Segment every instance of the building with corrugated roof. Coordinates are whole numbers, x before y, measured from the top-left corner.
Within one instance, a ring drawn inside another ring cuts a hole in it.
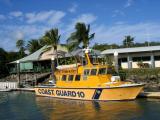
[[[151,68],[160,67],[160,46],[148,46],[146,47],[140,47],[128,48],[112,49],[105,50],[100,53],[103,55],[108,56],[112,58],[114,57],[114,53],[117,52],[118,54],[118,62],[119,66],[121,66],[123,68],[130,68],[128,69],[135,68],[139,68],[140,66],[140,64],[138,63],[149,64],[147,65]]]
[[[10,67],[9,68],[11,73],[16,73],[17,66],[17,62],[20,63],[20,71],[23,72],[47,72],[51,71],[51,59],[55,59],[56,57],[56,52],[52,49],[48,51],[46,51],[47,46],[44,46],[35,52],[25,57],[18,60],[14,61],[9,64]],[[73,58],[73,56],[78,56],[82,58],[84,57],[84,51],[82,49],[78,49],[73,51],[69,53],[66,47],[62,45],[60,45],[57,47],[58,57],[61,58],[65,59],[65,61],[70,58]],[[95,56],[99,56],[102,54],[100,54],[101,52],[97,50],[92,50],[92,54],[94,54]],[[61,61],[63,62],[63,60],[59,59],[59,64],[61,64],[60,60]],[[83,58],[82,60],[84,60]]]
[[[47,46],[45,46],[41,48],[35,52],[25,57],[18,60],[14,61],[9,64],[9,68],[11,73],[16,73],[16,68],[17,70],[16,65],[18,61],[20,64],[20,71],[23,72],[40,72],[45,71],[43,72],[48,72],[50,71],[51,61],[52,58],[56,58],[56,53],[53,48],[47,51],[46,52]],[[66,47],[62,45],[58,45],[57,50],[59,58],[60,57],[66,56],[65,55],[68,51]]]

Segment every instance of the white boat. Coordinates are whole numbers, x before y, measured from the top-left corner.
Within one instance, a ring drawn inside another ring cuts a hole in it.
[[[0,89],[0,92],[8,92],[12,91],[12,89]]]

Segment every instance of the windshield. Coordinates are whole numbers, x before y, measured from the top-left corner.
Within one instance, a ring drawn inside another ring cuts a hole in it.
[[[101,68],[100,67],[99,72],[98,74],[105,75],[106,73],[106,68]]]
[[[107,69],[107,74],[116,75],[117,75],[116,71],[114,69],[110,68]]]

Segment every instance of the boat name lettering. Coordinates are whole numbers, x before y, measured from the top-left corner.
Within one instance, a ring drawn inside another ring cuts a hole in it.
[[[54,95],[59,96],[73,97],[75,97],[84,98],[85,96],[84,92],[80,91],[77,92],[72,90],[73,91],[67,90],[59,90],[45,89],[38,89],[38,93],[41,94],[52,95],[56,96]]]
[[[68,91],[64,90],[56,90],[56,94],[57,96],[61,96],[74,97],[84,98],[85,96],[84,92],[80,91],[76,92],[77,91],[70,91],[66,90]]]
[[[39,94],[45,94],[50,95],[54,95],[54,90],[48,89],[38,89]]]

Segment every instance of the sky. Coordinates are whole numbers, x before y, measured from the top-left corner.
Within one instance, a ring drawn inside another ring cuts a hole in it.
[[[1,47],[8,51],[16,51],[16,42],[18,39],[22,39],[26,41],[26,42],[32,39],[38,39],[43,36],[46,31],[52,28],[58,28],[61,35],[61,43],[65,43],[66,40],[69,36],[74,30],[75,24],[78,22],[83,22],[91,25],[91,33],[95,32],[95,38],[91,42],[91,46],[95,43],[104,43],[113,44],[111,43],[122,44],[125,35],[130,35],[135,38],[135,42],[154,41],[160,41],[160,17],[159,13],[160,9],[160,0],[0,0],[0,47]]]

